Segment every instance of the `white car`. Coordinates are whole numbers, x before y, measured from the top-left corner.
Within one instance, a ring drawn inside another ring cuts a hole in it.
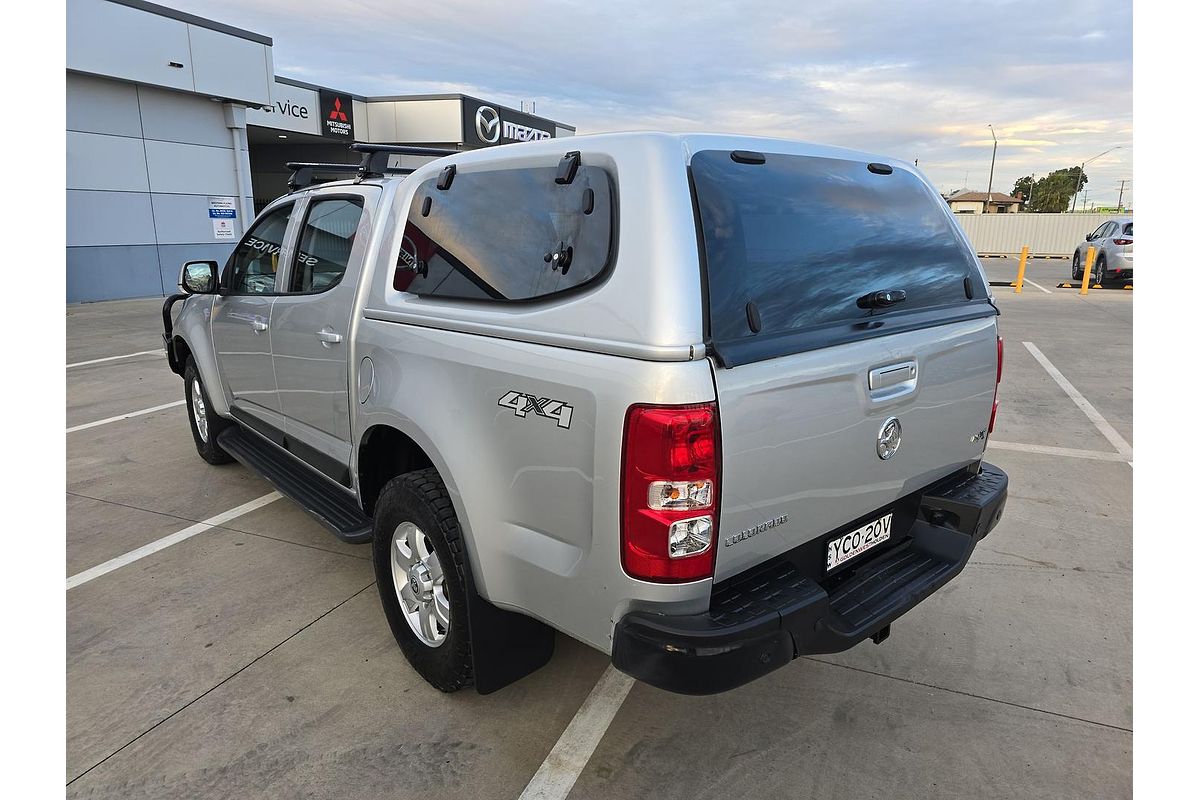
[[[1084,240],[1075,250],[1072,261],[1072,280],[1082,280],[1088,247],[1094,247],[1097,251],[1091,272],[1094,282],[1102,284],[1113,282],[1132,282],[1133,250],[1133,217],[1115,217],[1103,223]]]

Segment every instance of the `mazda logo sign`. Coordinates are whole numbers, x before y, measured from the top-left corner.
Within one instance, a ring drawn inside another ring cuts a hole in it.
[[[489,144],[496,144],[499,140],[501,131],[499,114],[496,109],[488,106],[480,106],[475,113],[475,127],[479,140]]]

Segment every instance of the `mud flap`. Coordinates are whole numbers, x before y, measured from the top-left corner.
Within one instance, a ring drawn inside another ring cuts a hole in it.
[[[490,694],[524,677],[545,665],[553,655],[555,643],[555,632],[551,627],[540,621],[518,613],[498,608],[477,593],[468,560],[464,558],[464,565],[468,574],[468,618],[475,688],[480,695]]]

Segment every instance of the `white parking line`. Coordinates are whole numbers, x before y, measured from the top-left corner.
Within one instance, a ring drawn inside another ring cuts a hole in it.
[[[610,664],[520,796],[519,800],[562,800],[568,795],[632,687],[634,679],[622,673]]]
[[[70,433],[103,425],[137,416],[148,414],[185,404],[185,400],[179,400],[173,402],[132,412],[125,414],[67,428],[66,433]]]
[[[99,577],[143,558],[264,506],[282,497],[277,491],[268,494],[181,530],[70,577],[66,581],[66,590],[70,590]]]
[[[164,350],[158,349],[159,350],[143,351],[121,355],[102,358],[79,362],[67,364],[66,369],[95,364],[145,355],[163,354]]]
[[[1116,453],[1031,444],[990,440],[986,443],[988,448],[1077,458],[1115,462],[1126,461],[1126,456]]]
[[[1119,452],[1123,456],[1122,460],[1132,460],[1133,454],[1132,447],[1103,417],[1062,374],[1033,343],[1028,341],[1022,343],[1063,390],[1075,403]]]
[[[1027,278],[1023,282],[1033,286],[1037,288],[1043,292],[1048,294],[1052,294],[1054,293],[1039,284]]]

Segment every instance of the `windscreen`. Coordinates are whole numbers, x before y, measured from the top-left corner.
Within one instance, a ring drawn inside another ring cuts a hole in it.
[[[825,328],[840,328],[839,340],[870,334],[877,320],[922,310],[963,305],[987,297],[973,254],[961,241],[941,199],[916,176],[902,169],[872,171],[863,161],[767,153],[764,163],[743,163],[727,151],[708,150],[697,153],[691,163],[706,259],[710,338],[717,344],[750,338],[760,339]],[[885,308],[863,308],[856,302],[869,293],[902,289],[907,299]]]

